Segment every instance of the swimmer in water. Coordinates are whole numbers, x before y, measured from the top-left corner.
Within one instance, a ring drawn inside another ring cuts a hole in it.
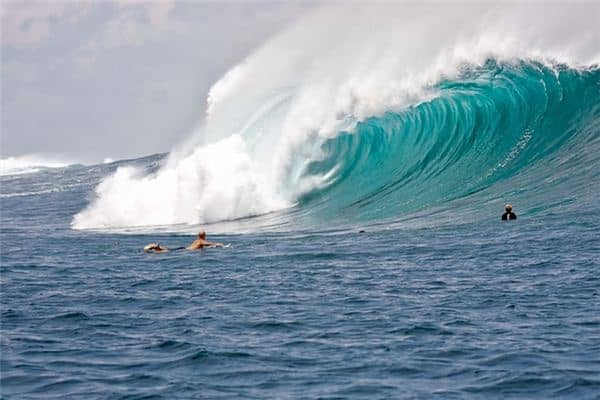
[[[505,213],[501,215],[503,216],[500,218],[504,221],[509,220],[515,220],[517,219],[517,215],[516,214],[512,212],[512,205],[508,204],[505,207]]]
[[[206,240],[206,234],[204,231],[200,231],[196,240],[189,245],[189,246],[185,248],[188,250],[196,250],[201,249],[207,247],[223,247],[225,246],[221,243],[214,242],[210,242]]]
[[[204,231],[200,231],[196,240],[193,241],[189,246],[185,247],[180,247],[169,249],[170,248],[159,246],[161,245],[157,243],[153,243],[149,244],[144,247],[144,252],[149,253],[162,253],[170,251],[186,249],[187,250],[199,250],[204,248],[225,247],[222,243],[212,242],[206,241],[206,234]]]
[[[144,252],[151,253],[161,253],[169,251],[169,249],[165,247],[161,247],[160,244],[156,243],[152,243],[147,245],[144,247]]]

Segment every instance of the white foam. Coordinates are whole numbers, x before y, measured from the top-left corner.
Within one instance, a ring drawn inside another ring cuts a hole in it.
[[[596,23],[600,18],[599,4],[545,5],[536,2],[527,4],[413,3],[365,5],[344,3],[321,7],[271,39],[231,70],[210,90],[205,121],[189,141],[176,147],[157,174],[146,176],[131,167],[121,168],[98,186],[95,199],[88,208],[74,217],[74,228],[99,228],[209,222],[255,215],[291,205],[300,194],[334,180],[334,173],[307,177],[303,170],[310,160],[320,158],[319,143],[343,130],[352,130],[357,122],[389,110],[396,110],[436,96],[434,85],[442,78],[455,76],[464,64],[481,64],[489,57],[506,60],[530,58],[579,66],[597,64],[600,60]]]
[[[190,155],[161,169],[155,174],[143,176],[140,170],[130,166],[119,168],[114,174],[103,181],[96,189],[97,198],[89,208],[74,217],[74,226],[81,229],[176,224],[191,224],[232,219],[240,216],[255,215],[286,206],[284,201],[272,195],[273,189],[258,170],[255,162],[249,157],[244,140],[239,135],[234,135],[217,143],[198,148]]]

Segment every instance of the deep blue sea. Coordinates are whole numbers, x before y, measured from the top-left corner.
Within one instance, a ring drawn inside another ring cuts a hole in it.
[[[320,144],[320,157],[305,165],[304,176],[334,171],[335,179],[300,196],[293,207],[264,215],[218,222],[145,227],[114,223],[128,219],[109,208],[111,174],[133,166],[149,176],[159,172],[165,155],[89,166],[79,165],[6,173],[0,177],[1,398],[8,399],[395,399],[600,399],[600,70],[577,71],[564,66],[549,67],[530,62],[505,65],[491,61],[483,67],[465,69],[459,80],[439,82],[437,98],[407,109],[374,117]],[[230,244],[230,248],[147,254],[141,248],[152,241],[171,247],[189,245],[199,228],[207,231],[208,239]],[[502,223],[499,218],[506,202],[512,203],[519,220]],[[140,176],[118,194],[125,200],[135,197]],[[101,223],[97,228],[77,225],[93,214]]]

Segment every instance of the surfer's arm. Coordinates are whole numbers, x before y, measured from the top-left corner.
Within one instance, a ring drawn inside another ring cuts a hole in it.
[[[205,244],[202,241],[198,240],[193,241],[190,245],[185,248],[188,250],[196,250],[201,249],[203,248]]]
[[[197,240],[187,247],[188,250],[198,250],[204,248],[220,247],[224,247],[224,244],[221,243],[204,241]]]

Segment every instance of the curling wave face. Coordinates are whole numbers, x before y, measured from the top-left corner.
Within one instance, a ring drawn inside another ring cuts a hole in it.
[[[460,10],[446,9],[444,20],[424,14],[431,5],[407,7],[403,10],[357,9],[346,13],[344,22],[334,19],[336,8],[320,9],[270,41],[225,75],[210,91],[205,122],[189,141],[176,147],[158,170],[148,173],[136,167],[121,167],[99,185],[88,207],[75,216],[72,225],[76,229],[112,229],[125,227],[209,223],[255,216],[283,209],[270,217],[254,219],[251,225],[313,226],[323,222],[330,224],[401,221],[416,216],[430,224],[455,219],[457,212],[472,219],[486,218],[484,210],[496,206],[506,199],[519,203],[521,211],[534,213],[569,202],[590,203],[599,185],[594,171],[599,162],[600,84],[597,46],[589,37],[568,27],[556,48],[551,34],[573,19],[584,32],[595,23],[579,9],[549,9],[547,20],[539,22],[534,36],[531,29],[535,7],[525,7],[513,14],[474,8],[469,15],[478,14],[486,24],[472,25]],[[339,27],[340,35],[326,35]],[[376,29],[369,22],[378,21]]]
[[[577,71],[564,66],[550,68],[535,62],[500,63],[490,60],[481,67],[467,67],[459,79],[443,81],[437,85],[439,97],[401,112],[388,112],[359,123],[353,134],[345,133],[326,141],[322,147],[326,155],[322,160],[311,163],[307,170],[309,176],[335,170],[330,184],[322,190],[310,192],[302,197],[303,206],[313,214],[348,220],[369,220],[394,217],[417,210],[446,208],[448,218],[458,211],[462,220],[467,212],[476,217],[485,217],[490,207],[486,203],[502,202],[502,198],[518,202],[524,211],[542,211],[559,203],[579,200],[594,201],[593,188],[598,188],[597,167],[600,161],[600,69]]]

